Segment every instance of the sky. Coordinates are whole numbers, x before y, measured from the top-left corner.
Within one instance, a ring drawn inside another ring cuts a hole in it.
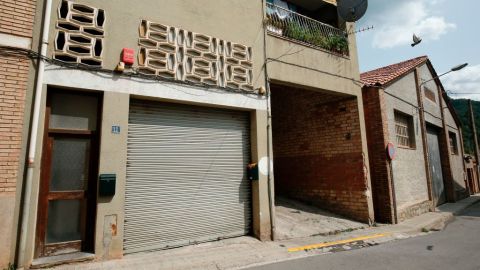
[[[368,0],[369,7],[366,14],[357,24],[357,29],[373,26],[373,30],[357,33],[357,42],[361,72],[367,71],[420,56],[427,55],[439,75],[460,64],[467,62],[468,66],[460,71],[449,73],[441,78],[444,87],[452,98],[470,98],[480,101],[480,19],[480,0]],[[415,47],[411,47],[413,33],[422,38],[422,42]],[[457,93],[477,93],[473,94],[463,95]]]

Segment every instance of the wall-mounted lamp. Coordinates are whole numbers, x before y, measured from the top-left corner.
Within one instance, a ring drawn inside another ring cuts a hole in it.
[[[265,95],[266,93],[266,88],[263,86],[262,86],[257,89],[259,94],[261,95]]]

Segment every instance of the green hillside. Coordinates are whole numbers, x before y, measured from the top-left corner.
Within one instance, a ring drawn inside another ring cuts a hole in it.
[[[473,135],[472,131],[470,127],[470,121],[468,107],[468,99],[450,99],[462,123],[462,128],[464,143],[465,153],[473,154],[474,152],[473,139]],[[477,136],[480,136],[480,102],[476,101],[472,101],[473,108],[474,112],[477,132]]]

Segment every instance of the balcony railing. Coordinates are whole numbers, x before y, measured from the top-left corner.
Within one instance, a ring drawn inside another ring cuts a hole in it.
[[[336,53],[348,56],[349,52],[349,46],[346,32],[334,27],[297,13],[270,3],[267,3],[267,19],[266,26],[269,33],[298,41]]]

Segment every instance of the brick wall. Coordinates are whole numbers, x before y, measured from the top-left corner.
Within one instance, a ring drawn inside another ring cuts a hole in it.
[[[2,33],[25,37],[32,37],[33,20],[35,11],[36,0],[0,0],[0,32]]]
[[[376,88],[363,87],[362,93],[364,108],[364,112],[367,129],[367,140],[369,155],[371,183],[375,215],[375,221],[383,223],[394,223],[394,207],[392,185],[389,164],[386,155],[386,146],[388,142],[388,130],[385,99],[383,90]]]
[[[272,117],[275,185],[276,195],[300,200],[348,217],[365,222],[369,221],[367,198],[365,194],[367,187],[367,182],[364,171],[358,107],[357,99],[328,95],[306,90],[276,86],[272,86]]]
[[[0,192],[15,192],[15,187],[20,156],[25,95],[29,65],[29,60],[16,57],[0,56]]]
[[[26,91],[30,60],[25,57],[19,56],[5,55],[0,52],[0,193],[13,193],[15,192],[20,155]],[[0,33],[6,34],[19,37],[32,37],[32,33],[36,1],[32,0],[2,0],[0,3]]]

